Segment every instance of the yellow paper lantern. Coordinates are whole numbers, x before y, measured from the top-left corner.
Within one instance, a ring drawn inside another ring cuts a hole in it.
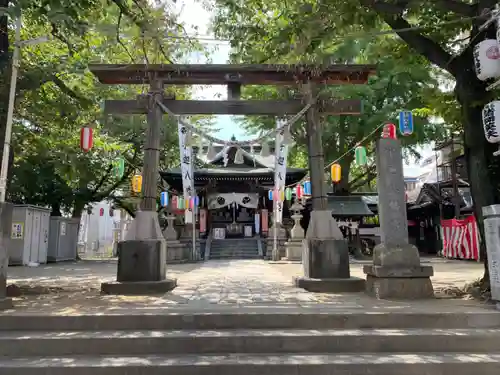
[[[135,193],[140,193],[142,190],[142,176],[140,175],[134,175],[132,178],[132,191]]]
[[[341,166],[338,164],[333,164],[331,167],[331,178],[332,182],[337,183],[341,180]]]

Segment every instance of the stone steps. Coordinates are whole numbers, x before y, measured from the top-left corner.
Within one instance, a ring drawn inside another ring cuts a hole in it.
[[[131,314],[125,310],[119,310],[114,314],[92,315],[0,315],[0,333],[13,331],[96,331],[118,330],[123,331],[168,330],[212,330],[241,329],[281,329],[285,330],[296,329],[318,330],[341,329],[459,329],[467,328],[486,329],[500,329],[500,314],[494,310],[486,310],[479,312],[386,312],[330,312],[327,306],[321,310],[287,307],[285,312],[277,312],[271,307],[248,308],[227,312],[192,313],[182,309],[168,313]]]
[[[257,241],[256,239],[248,239],[244,240],[240,239],[226,239],[222,240],[212,240],[210,248],[210,259],[255,259],[260,258],[259,253]]]
[[[115,356],[205,354],[230,354],[235,352],[247,354],[270,353],[365,353],[373,352],[384,353],[442,353],[457,352],[494,353],[500,351],[500,329],[406,329],[314,330],[206,330],[136,331],[40,331],[28,332],[12,331],[0,334],[0,352],[2,356],[51,356],[104,355]]]
[[[232,375],[236,374],[247,375],[332,375],[403,375],[469,375],[473,374],[490,375],[497,375],[500,363],[500,354],[470,354],[466,353],[434,354],[390,354],[368,353],[361,355],[357,353],[348,354],[326,354],[316,355],[312,354],[248,355],[243,354],[204,356],[141,356],[137,357],[115,356],[80,357],[76,356],[48,358],[40,357],[9,359],[0,359],[1,375],[122,375],[126,374],[135,375]]]
[[[331,307],[318,305],[316,309],[286,307],[286,311],[263,307],[193,313],[182,309],[161,313],[131,315],[118,309],[113,315],[58,316],[54,315],[0,315],[0,374],[5,375],[158,375],[167,373],[171,375],[354,375],[467,375],[471,374],[496,375],[500,366],[500,314],[492,310],[482,309],[477,312],[433,313],[385,311],[378,312],[374,308],[370,312],[342,310],[332,313]]]

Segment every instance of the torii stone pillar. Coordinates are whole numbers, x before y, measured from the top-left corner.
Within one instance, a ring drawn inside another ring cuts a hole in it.
[[[364,273],[367,274],[366,292],[370,295],[380,299],[408,299],[429,298],[435,296],[430,278],[433,274],[433,266],[421,266],[418,248],[408,243],[408,229],[403,170],[401,143],[396,139],[383,138],[378,140],[376,152],[377,164],[377,175],[378,205],[381,234],[381,243],[374,248],[373,264],[364,266]]]
[[[117,282],[101,284],[101,292],[107,294],[144,294],[168,292],[176,287],[176,279],[166,279],[166,241],[162,233],[158,220],[158,215],[156,211],[157,183],[159,173],[160,135],[163,112],[157,103],[156,99],[163,100],[163,82],[152,76],[150,81],[151,85],[148,97],[148,106],[146,140],[144,150],[143,181],[143,194],[140,207],[126,235],[125,241],[118,242],[118,251],[119,257],[117,275]]]
[[[310,177],[312,192],[311,196],[312,204],[312,210],[309,224],[303,244],[302,262],[304,271],[304,277],[294,279],[295,286],[314,292],[358,292],[364,289],[364,280],[350,276],[348,245],[332,215],[332,211],[327,208],[327,200],[326,187],[324,181],[324,160],[322,138],[322,126],[314,99],[315,95],[313,84],[308,82],[304,86],[304,91],[307,103],[312,105],[307,114],[307,129]]]

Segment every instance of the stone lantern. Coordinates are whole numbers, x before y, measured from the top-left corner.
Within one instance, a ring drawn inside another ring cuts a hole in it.
[[[293,261],[302,261],[302,242],[305,237],[305,233],[300,223],[303,216],[300,212],[305,208],[299,201],[295,200],[294,204],[289,208],[293,213],[291,217],[294,221],[294,225],[290,232],[290,240],[285,243],[286,253],[286,260]]]

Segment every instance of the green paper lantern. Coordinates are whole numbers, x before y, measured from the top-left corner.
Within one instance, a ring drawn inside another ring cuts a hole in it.
[[[125,164],[124,159],[120,158],[113,163],[113,175],[119,179],[123,177],[125,169]]]
[[[285,199],[289,201],[292,199],[292,189],[290,188],[286,188],[285,191]]]
[[[367,157],[366,148],[362,146],[357,146],[355,150],[355,158],[356,164],[362,166],[367,164]]]
[[[180,209],[184,209],[184,201],[183,197],[178,197],[177,202],[177,208]]]

